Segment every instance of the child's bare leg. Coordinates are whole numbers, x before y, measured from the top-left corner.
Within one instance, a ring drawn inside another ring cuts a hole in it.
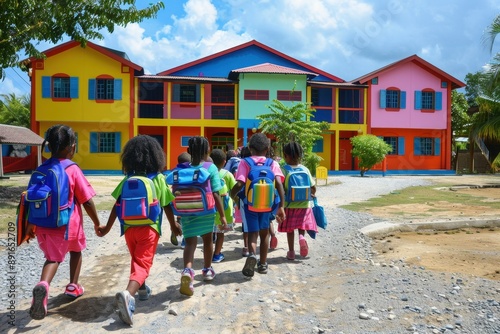
[[[292,232],[287,232],[287,239],[288,243],[289,251],[294,251],[294,231]]]
[[[248,246],[250,255],[256,255],[257,241],[259,234],[259,232],[248,232]]]
[[[81,269],[82,261],[82,253],[80,252],[71,251],[70,254],[70,283],[78,284],[78,281]]]
[[[223,245],[224,239],[224,233],[217,233],[217,235],[214,252],[213,254],[215,255],[219,255],[221,253]]]
[[[244,232],[243,235],[244,247],[247,248],[248,248],[248,232]]]
[[[134,296],[140,288],[141,287],[142,287],[138,282],[134,280],[131,280],[128,282],[127,289],[132,297],[133,296]],[[145,283],[143,284],[144,286],[145,284]],[[144,287],[145,290],[145,285]]]
[[[60,263],[59,262],[51,261],[46,260],[43,267],[40,281],[45,281],[50,284],[56,273]]]
[[[212,232],[202,235],[203,245],[203,247],[204,267],[207,268],[211,267],[212,263],[212,259],[213,241],[213,232]]]
[[[193,237],[185,238],[185,247],[183,253],[184,267],[187,268],[192,268],[192,264],[194,260],[194,253],[196,249],[197,243],[197,237],[195,236]],[[211,250],[208,252],[211,253]]]
[[[264,229],[259,231],[260,241],[260,264],[261,262],[263,264],[267,262],[267,258],[269,243],[269,229]]]

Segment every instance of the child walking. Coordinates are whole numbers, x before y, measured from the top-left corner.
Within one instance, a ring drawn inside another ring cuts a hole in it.
[[[189,163],[191,160],[191,156],[190,154],[186,152],[181,152],[183,153],[179,154],[177,159],[178,163],[177,167],[179,167],[186,163]],[[172,232],[170,238],[171,242],[174,246],[178,246],[178,240],[176,235]],[[185,243],[184,236],[181,241],[181,248],[185,247]],[[176,218],[177,223],[181,224],[181,217],[179,216],[174,217]]]
[[[136,175],[149,177],[153,182],[159,205],[164,209],[173,235],[182,235],[180,225],[175,220],[170,202],[175,198],[165,181],[165,177],[162,173],[165,166],[165,155],[159,143],[155,138],[145,135],[139,135],[129,140],[125,146],[121,155],[122,169],[126,176],[111,194],[117,201],[111,211],[106,225],[98,227],[98,235],[102,237],[110,231],[118,215],[117,206],[125,181],[130,177]],[[135,300],[134,296],[137,292],[139,300],[147,300],[153,291],[146,283],[152,264],[161,232],[162,217],[161,211],[156,221],[149,225],[133,225],[121,224],[121,235],[125,235],[125,240],[131,256],[131,265],[129,281],[126,289],[115,295],[120,319],[128,325],[133,325],[133,314],[135,310]]]
[[[99,220],[92,197],[96,195],[94,190],[84,175],[81,169],[75,163],[65,169],[68,178],[69,196],[70,201],[74,201],[74,208],[67,225],[62,227],[52,228],[37,226],[34,233],[34,225],[28,224],[27,233],[32,237],[36,235],[39,246],[46,259],[42,270],[40,282],[34,287],[32,304],[29,313],[32,318],[38,320],[43,319],[47,314],[47,306],[50,284],[56,273],[60,263],[64,260],[66,253],[70,252],[70,282],[66,287],[64,294],[76,298],[84,294],[84,287],[78,283],[82,262],[82,252],[86,247],[86,238],[84,232],[82,206],[94,224],[96,234],[99,224]],[[55,125],[48,129],[42,147],[42,151],[46,143],[51,153],[51,159],[58,159],[61,163],[66,159],[72,159],[76,146],[76,137],[74,131],[66,125]]]
[[[203,280],[208,281],[213,280],[216,274],[212,266],[213,242],[212,238],[216,214],[220,217],[221,224],[223,228],[227,228],[227,222],[224,213],[223,204],[218,193],[222,186],[219,176],[218,168],[213,163],[208,166],[208,171],[210,174],[210,184],[215,203],[216,213],[212,213],[201,215],[192,216],[190,215],[182,216],[182,223],[185,246],[183,254],[184,268],[181,275],[181,280],[180,293],[187,296],[192,296],[194,292],[194,288],[193,284],[195,273],[192,267],[194,260],[194,255],[197,244],[197,237],[201,236],[203,243],[203,259],[204,265],[202,270]],[[188,142],[188,152],[191,156],[190,167],[198,168],[202,168],[204,164],[209,158],[209,141],[204,137],[196,136],[190,138]]]
[[[257,260],[256,255],[257,240],[260,236],[260,257],[258,265],[258,272],[263,274],[267,273],[268,267],[267,260],[267,256],[269,245],[269,228],[271,212],[254,212],[249,210],[247,204],[244,204],[242,214],[244,216],[243,221],[244,227],[248,234],[249,255],[246,260],[242,273],[248,277],[253,277]],[[249,142],[249,147],[251,154],[251,158],[256,164],[263,163],[267,161],[266,155],[270,147],[270,142],[264,133],[256,133],[251,138]],[[284,191],[282,183],[284,178],[283,174],[277,162],[273,160],[270,167],[275,176],[275,186],[278,191],[280,198],[276,214],[277,221],[280,222],[285,219],[285,212],[283,208],[284,200]],[[236,184],[231,191],[231,196],[234,200],[245,184],[251,167],[244,159],[239,165],[236,175]]]
[[[317,227],[312,210],[312,201],[285,201],[285,209],[286,219],[278,225],[278,231],[287,233],[288,248],[287,257],[288,260],[295,260],[294,240],[295,230],[298,230],[300,253],[301,257],[306,257],[308,254],[308,245],[305,236],[305,231],[312,231],[317,232]],[[293,141],[285,145],[283,151],[285,161],[289,168],[284,168],[285,178],[291,170],[299,168],[305,171],[309,175],[311,187],[311,196],[315,196],[316,189],[314,180],[310,173],[309,169],[300,163],[303,156],[303,149],[299,143]]]
[[[216,233],[216,239],[212,262],[218,263],[224,260],[224,254],[221,253],[223,245],[225,232],[233,229],[233,213],[234,207],[233,200],[229,197],[229,192],[234,186],[236,182],[232,173],[223,168],[226,162],[226,155],[221,149],[216,149],[211,152],[210,156],[219,171],[219,176],[223,185],[221,190],[219,191],[219,195],[221,196],[224,208],[224,213],[227,223],[226,227],[223,226],[221,220],[216,216],[214,229],[213,233]]]

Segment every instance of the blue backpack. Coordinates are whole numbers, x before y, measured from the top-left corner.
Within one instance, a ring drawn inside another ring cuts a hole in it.
[[[295,202],[310,201],[312,200],[311,191],[311,182],[309,174],[305,167],[300,166],[293,168],[289,165],[283,165],[286,172],[284,185],[285,189],[285,199],[287,203]]]
[[[157,196],[155,187],[152,179],[158,175],[158,173],[152,173],[147,175],[130,175],[125,181],[122,187],[121,193],[117,201],[117,215],[121,224],[131,226],[138,226],[155,224],[158,218],[162,214],[162,209]]]
[[[189,162],[177,166],[172,172],[167,175],[166,180],[167,184],[172,185],[172,191],[175,197],[172,207],[175,216],[195,216],[212,214],[216,212],[215,201],[213,195],[211,186],[210,173],[208,169],[212,163],[210,162],[204,162],[202,166],[198,167],[192,167]]]
[[[275,175],[271,168],[272,163],[275,161],[268,157],[264,163],[256,163],[252,158],[248,157],[244,159],[250,167],[250,170],[248,174],[244,190],[243,199],[244,203],[248,205],[248,210],[255,212],[269,212],[273,211],[276,202],[279,197],[276,193],[275,182]]]
[[[74,208],[74,199],[69,197],[69,179],[65,169],[76,163],[68,159],[60,160],[56,158],[50,158],[41,164],[32,174],[30,178],[25,198],[28,208],[28,214],[27,218],[28,222],[36,226],[54,228],[64,226],[68,224]]]

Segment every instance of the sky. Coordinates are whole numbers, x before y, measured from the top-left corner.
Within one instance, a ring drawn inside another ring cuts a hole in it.
[[[166,7],[159,12],[156,18],[118,28],[111,34],[106,32],[104,40],[94,40],[96,44],[126,52],[131,61],[143,67],[146,74],[154,74],[241,44],[251,40],[255,40],[289,56],[348,81],[355,79],[391,63],[415,54],[464,83],[466,74],[481,71],[493,57],[487,38],[486,29],[500,13],[500,0],[387,0],[192,0],[162,0]],[[6,79],[0,82],[0,94],[24,95],[30,93],[30,85],[26,73],[11,68],[6,70]],[[157,0],[138,0],[135,5],[140,9]],[[37,46],[42,52],[56,45],[40,42]],[[500,36],[493,46],[493,53],[500,52]]]

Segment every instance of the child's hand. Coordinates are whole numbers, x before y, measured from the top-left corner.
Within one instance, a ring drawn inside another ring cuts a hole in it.
[[[106,235],[109,231],[109,227],[108,229],[107,226],[104,225],[104,226],[95,227],[96,231],[96,235],[100,237],[102,237]]]
[[[27,236],[29,236],[29,239],[27,240],[35,238],[36,234],[35,232],[36,230],[36,226],[28,223],[26,233]]]
[[[278,223],[282,223],[286,219],[285,212],[283,207],[279,207],[276,215],[276,219]]]
[[[172,224],[170,224],[171,229],[172,233],[176,236],[182,236],[182,228],[179,222],[177,221],[176,221]]]

